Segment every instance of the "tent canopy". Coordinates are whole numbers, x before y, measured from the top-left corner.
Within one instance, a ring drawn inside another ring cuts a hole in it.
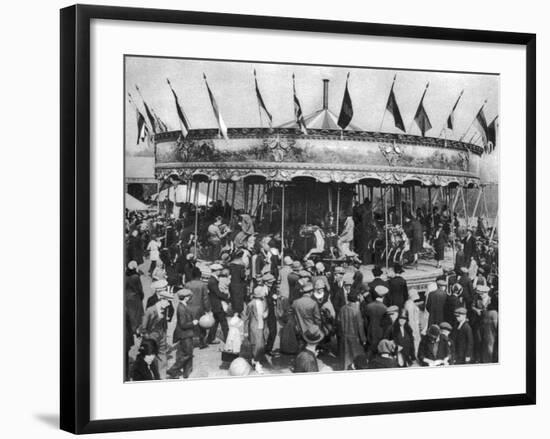
[[[131,195],[127,193],[125,195],[125,208],[132,211],[148,210],[149,208],[148,206]]]

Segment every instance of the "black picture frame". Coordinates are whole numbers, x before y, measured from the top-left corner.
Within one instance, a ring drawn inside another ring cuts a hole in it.
[[[77,434],[151,429],[297,420],[330,417],[340,417],[536,404],[536,148],[536,34],[320,20],[135,8],[76,5],[61,10],[60,30],[61,138],[60,158],[61,172],[61,277],[60,306],[61,324],[60,425],[62,429]],[[100,420],[90,420],[90,228],[90,23],[92,19],[118,20],[299,31],[472,42],[513,44],[526,47],[526,143],[527,147],[526,240],[526,369],[526,392],[506,395],[357,404],[232,412]]]

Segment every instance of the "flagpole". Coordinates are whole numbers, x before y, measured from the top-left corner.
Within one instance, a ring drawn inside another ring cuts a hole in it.
[[[261,112],[261,108],[260,103],[258,99],[256,99],[257,101],[258,107],[258,111],[260,122],[260,128],[263,128],[263,122]],[[254,73],[255,89],[258,90],[257,78],[256,73],[256,69],[254,69]]]
[[[440,138],[441,136],[441,135],[445,130],[445,136],[446,134],[446,130],[448,129],[447,124],[448,119],[453,115],[456,108],[463,94],[464,90],[462,90],[459,95],[449,114],[449,115],[445,120],[444,124],[439,135]]]
[[[418,110],[423,103],[423,99],[424,99],[426,93],[429,86],[429,81],[426,85],[423,93],[419,103],[417,107],[417,111],[416,111],[415,115],[411,121],[411,122],[408,129],[408,134],[409,132],[410,134],[413,123],[415,122],[416,114],[418,111]],[[424,135],[424,133],[421,134]],[[422,133],[422,130],[421,131]]]
[[[184,109],[180,103],[179,108],[181,111],[186,120],[187,124],[189,125],[189,129],[191,129],[191,125],[189,121],[189,119]],[[174,95],[176,95],[176,94],[173,88],[172,84],[168,78],[166,78],[166,80],[170,88]]]
[[[459,141],[462,141],[465,136],[466,136],[476,120],[478,115],[482,109],[483,109],[487,102],[487,100],[486,98],[481,107],[476,114],[474,118],[466,131],[460,138]]]
[[[380,126],[378,131],[381,131],[385,118],[387,109],[387,101],[386,99],[386,104],[383,111],[383,116],[381,121]],[[396,79],[396,75],[395,73],[388,95],[389,96],[393,90]]]

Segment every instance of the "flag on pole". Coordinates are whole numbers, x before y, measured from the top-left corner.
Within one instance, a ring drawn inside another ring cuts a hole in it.
[[[138,134],[136,144],[137,145],[145,140],[148,134],[148,128],[146,124],[146,121],[144,117],[140,111],[136,108],[137,126],[137,130]]]
[[[485,101],[482,106],[478,112],[474,121],[477,127],[479,132],[480,132],[483,143],[483,144],[486,148],[488,137],[488,126],[486,118],[483,111],[486,101]]]
[[[295,81],[295,77],[294,72],[292,76],[293,82],[293,92],[294,108],[296,121],[302,133],[306,135],[308,134],[307,130],[303,116],[303,114],[299,100],[296,93]]]
[[[175,102],[176,109],[180,126],[181,133],[184,138],[187,136],[190,129],[189,123],[186,118],[177,96],[168,78],[167,77],[167,82],[172,92]]]
[[[203,72],[203,75],[211,103],[214,114],[218,124],[220,133],[224,139],[228,140],[227,132],[227,128],[219,110],[217,103],[215,99],[207,81],[206,75]]]
[[[463,94],[464,90],[462,90],[455,103],[447,119],[447,128],[451,130],[455,129],[454,128],[454,112]]]
[[[386,106],[386,110],[390,112],[394,119],[394,126],[405,132],[406,132],[403,120],[398,106],[394,92],[394,86],[396,78],[395,74],[392,84]]]
[[[166,132],[168,131],[168,127],[167,126],[164,122],[157,114],[154,110],[155,109],[152,109],[153,115],[155,119],[157,126],[160,132]]]
[[[498,116],[496,116],[490,124],[489,124],[487,132],[487,145],[485,149],[485,151],[489,154],[490,154],[495,150],[497,145],[496,141],[496,137],[498,125],[497,118],[498,120]]]
[[[349,77],[350,73],[348,72],[345,89],[340,113],[337,124],[344,130],[348,126],[351,121],[353,117],[353,109],[351,97],[348,89],[348,85]]]
[[[426,86],[414,117],[414,120],[419,128],[423,137],[425,136],[426,131],[430,130],[432,127],[431,123],[425,109],[423,105],[423,101],[426,93],[429,86],[429,81]]]
[[[256,74],[256,70],[254,68],[255,89],[258,102],[258,103],[260,107],[264,111],[268,118],[270,127],[272,127],[272,116],[270,112],[268,111],[261,94],[259,88]]]
[[[144,99],[138,86],[136,85],[135,87],[139,94],[142,99],[146,114],[152,129],[154,135],[157,132],[156,121],[150,108]]]

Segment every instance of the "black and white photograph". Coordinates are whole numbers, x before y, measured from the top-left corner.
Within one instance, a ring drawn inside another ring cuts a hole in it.
[[[499,362],[499,116],[500,78],[497,72],[432,71],[363,66],[317,65],[126,55],[124,59],[124,200],[124,306],[124,381],[197,379],[307,373],[350,373],[362,369],[470,366],[473,375],[476,367]]]

